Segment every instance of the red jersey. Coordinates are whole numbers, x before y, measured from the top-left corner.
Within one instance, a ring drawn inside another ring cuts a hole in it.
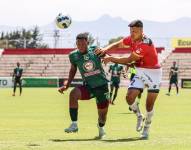
[[[148,37],[143,36],[143,38],[141,42],[133,42],[130,36],[129,36],[123,39],[123,41],[124,45],[128,45],[132,51],[133,53],[137,54],[141,58],[140,60],[136,62],[135,66],[137,67],[153,69],[157,69],[160,68],[160,65],[158,61],[158,55],[156,49],[153,44],[151,40],[152,39],[146,38]]]

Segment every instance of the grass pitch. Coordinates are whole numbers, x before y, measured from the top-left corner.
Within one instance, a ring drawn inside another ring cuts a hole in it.
[[[135,132],[136,116],[128,111],[128,106],[125,101],[126,88],[120,88],[116,101],[116,105],[112,106],[110,105],[106,127],[105,127],[107,135],[104,140],[95,140],[94,138],[98,133],[96,125],[97,123],[97,113],[95,101],[94,99],[87,101],[79,101],[79,119],[78,123],[80,132],[68,134],[64,132],[64,128],[68,127],[70,123],[70,120],[68,108],[68,98],[69,90],[63,95],[59,94],[55,88],[23,88],[23,96],[18,96],[18,90],[16,97],[11,97],[12,89],[0,89],[0,150],[77,150],[75,149],[82,150],[191,150],[191,90],[187,89],[181,89],[178,97],[173,90],[170,97],[165,95],[167,89],[162,89],[155,105],[155,112],[150,132],[150,138],[147,140],[139,140],[140,133]],[[145,113],[145,99],[146,93],[144,93],[141,103],[141,110]]]

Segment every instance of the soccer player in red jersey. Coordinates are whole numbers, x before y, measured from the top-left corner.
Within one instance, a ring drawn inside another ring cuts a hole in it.
[[[154,111],[153,106],[154,108],[154,104],[159,92],[159,88],[161,80],[162,73],[160,65],[158,61],[158,57],[157,52],[151,40],[143,34],[143,24],[141,20],[134,20],[129,24],[130,30],[130,36],[126,37],[123,39],[117,42],[113,43],[109,45],[104,48],[96,50],[96,54],[101,55],[105,54],[107,51],[112,49],[124,47],[128,46],[131,50],[132,51],[129,57],[122,57],[106,56],[103,61],[106,63],[110,62],[124,64],[128,64],[134,62],[135,62],[135,67],[137,71],[137,73],[132,80],[128,88],[128,92],[126,98],[127,102],[129,106],[137,116],[137,124],[136,129],[137,131],[141,131],[143,127],[142,135],[140,136],[147,139],[149,135],[149,130],[151,123],[151,119],[153,115]],[[140,111],[139,106],[138,106],[136,101],[135,100],[138,95],[142,92],[145,87],[148,87],[148,92],[146,100],[146,118],[144,119],[144,117]],[[145,119],[144,129],[143,125]]]

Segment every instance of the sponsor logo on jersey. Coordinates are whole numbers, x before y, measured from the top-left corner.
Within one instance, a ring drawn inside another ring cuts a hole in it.
[[[93,61],[89,60],[90,61],[85,62],[83,65],[84,70],[88,72],[93,71],[95,69],[95,65]]]
[[[86,77],[96,75],[101,73],[101,71],[99,70],[95,70],[95,71],[84,73],[85,78]]]

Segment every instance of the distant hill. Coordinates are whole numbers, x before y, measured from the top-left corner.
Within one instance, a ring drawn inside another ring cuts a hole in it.
[[[122,18],[118,17],[112,17],[108,15],[104,15],[97,20],[85,22],[87,21],[73,21],[72,24],[68,29],[64,30],[60,30],[56,29],[56,28],[53,22],[44,26],[40,26],[40,30],[43,35],[43,38],[45,42],[49,43],[51,47],[53,47],[55,42],[53,37],[55,34],[55,30],[59,30],[58,31],[60,36],[61,36],[58,41],[58,47],[73,47],[75,43],[75,37],[78,33],[83,32],[89,32],[95,37],[99,40],[102,46],[106,44],[109,40],[109,39],[120,36],[125,36],[129,34],[129,29],[128,27],[129,21],[123,20]],[[190,31],[191,23],[191,18],[181,18],[174,21],[168,22],[155,22],[153,21],[143,20],[144,26],[144,32],[147,36],[151,37],[157,46],[169,46],[169,42],[172,37],[191,37],[191,29]],[[21,27],[1,26],[0,27],[0,32],[5,30],[5,32],[17,29],[21,29]]]

